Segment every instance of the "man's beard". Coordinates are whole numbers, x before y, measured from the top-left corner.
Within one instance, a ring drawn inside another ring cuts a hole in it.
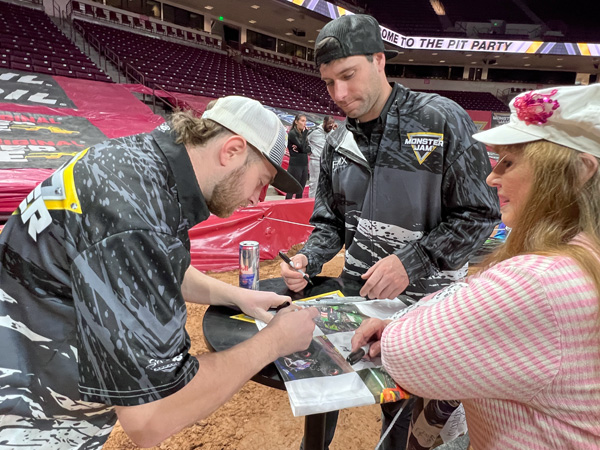
[[[215,186],[210,200],[207,200],[207,205],[210,212],[218,217],[225,218],[230,216],[240,207],[246,204],[240,203],[242,196],[239,186],[242,177],[248,168],[245,164],[228,175]]]

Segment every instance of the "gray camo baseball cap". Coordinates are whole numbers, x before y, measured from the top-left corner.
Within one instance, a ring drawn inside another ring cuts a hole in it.
[[[381,29],[379,24],[373,16],[357,14],[355,15],[344,15],[326,24],[319,33],[315,45],[315,61],[317,68],[322,64],[328,63],[334,60],[357,55],[368,55],[381,52],[385,53],[386,59],[390,59],[397,55],[398,51],[386,50],[381,35]],[[334,38],[336,42],[332,42],[327,38]]]

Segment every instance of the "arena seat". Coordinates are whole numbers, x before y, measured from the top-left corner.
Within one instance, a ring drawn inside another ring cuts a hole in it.
[[[96,7],[96,17],[100,19],[107,20],[107,17],[105,11],[100,7]]]
[[[259,99],[260,93],[273,93],[276,97],[262,98],[265,104],[293,109],[339,115],[340,111],[330,103],[323,104],[301,93],[317,91],[328,99],[328,94],[319,78],[279,68],[263,66],[257,63],[250,65],[240,64],[222,53],[157,38],[152,36],[104,26],[100,24],[77,20],[79,24],[86,32],[86,36],[93,36],[146,76],[146,82],[151,88],[155,84],[168,91],[182,92],[197,95],[217,97],[232,94],[245,95]],[[167,33],[177,33],[181,29],[168,27]],[[219,41],[210,37],[214,44]]]
[[[109,77],[100,69],[74,44],[64,35],[46,14],[43,10],[32,7],[3,2],[0,11],[1,46],[2,52],[0,56],[10,69],[47,74],[52,74],[89,79],[101,78],[105,81],[111,81]],[[73,7],[82,5],[75,1]],[[70,66],[77,66],[74,71]],[[61,73],[56,72],[60,69]]]
[[[499,112],[508,112],[509,108],[491,93],[487,92],[454,91],[440,90],[425,90],[417,89],[421,92],[436,93],[445,97],[449,98],[468,110],[492,111]]]

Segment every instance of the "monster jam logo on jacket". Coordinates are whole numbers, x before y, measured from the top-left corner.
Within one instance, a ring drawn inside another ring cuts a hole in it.
[[[412,147],[419,163],[421,165],[435,149],[439,147],[443,147],[443,134],[439,133],[416,132],[414,133],[407,133],[408,138],[405,140],[404,144]]]

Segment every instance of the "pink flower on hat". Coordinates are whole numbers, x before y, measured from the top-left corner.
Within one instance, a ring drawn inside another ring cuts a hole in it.
[[[518,119],[524,122],[528,125],[544,125],[560,105],[558,101],[550,98],[558,93],[557,89],[553,89],[550,93],[546,94],[531,92],[529,92],[516,98],[513,104],[517,114]]]

